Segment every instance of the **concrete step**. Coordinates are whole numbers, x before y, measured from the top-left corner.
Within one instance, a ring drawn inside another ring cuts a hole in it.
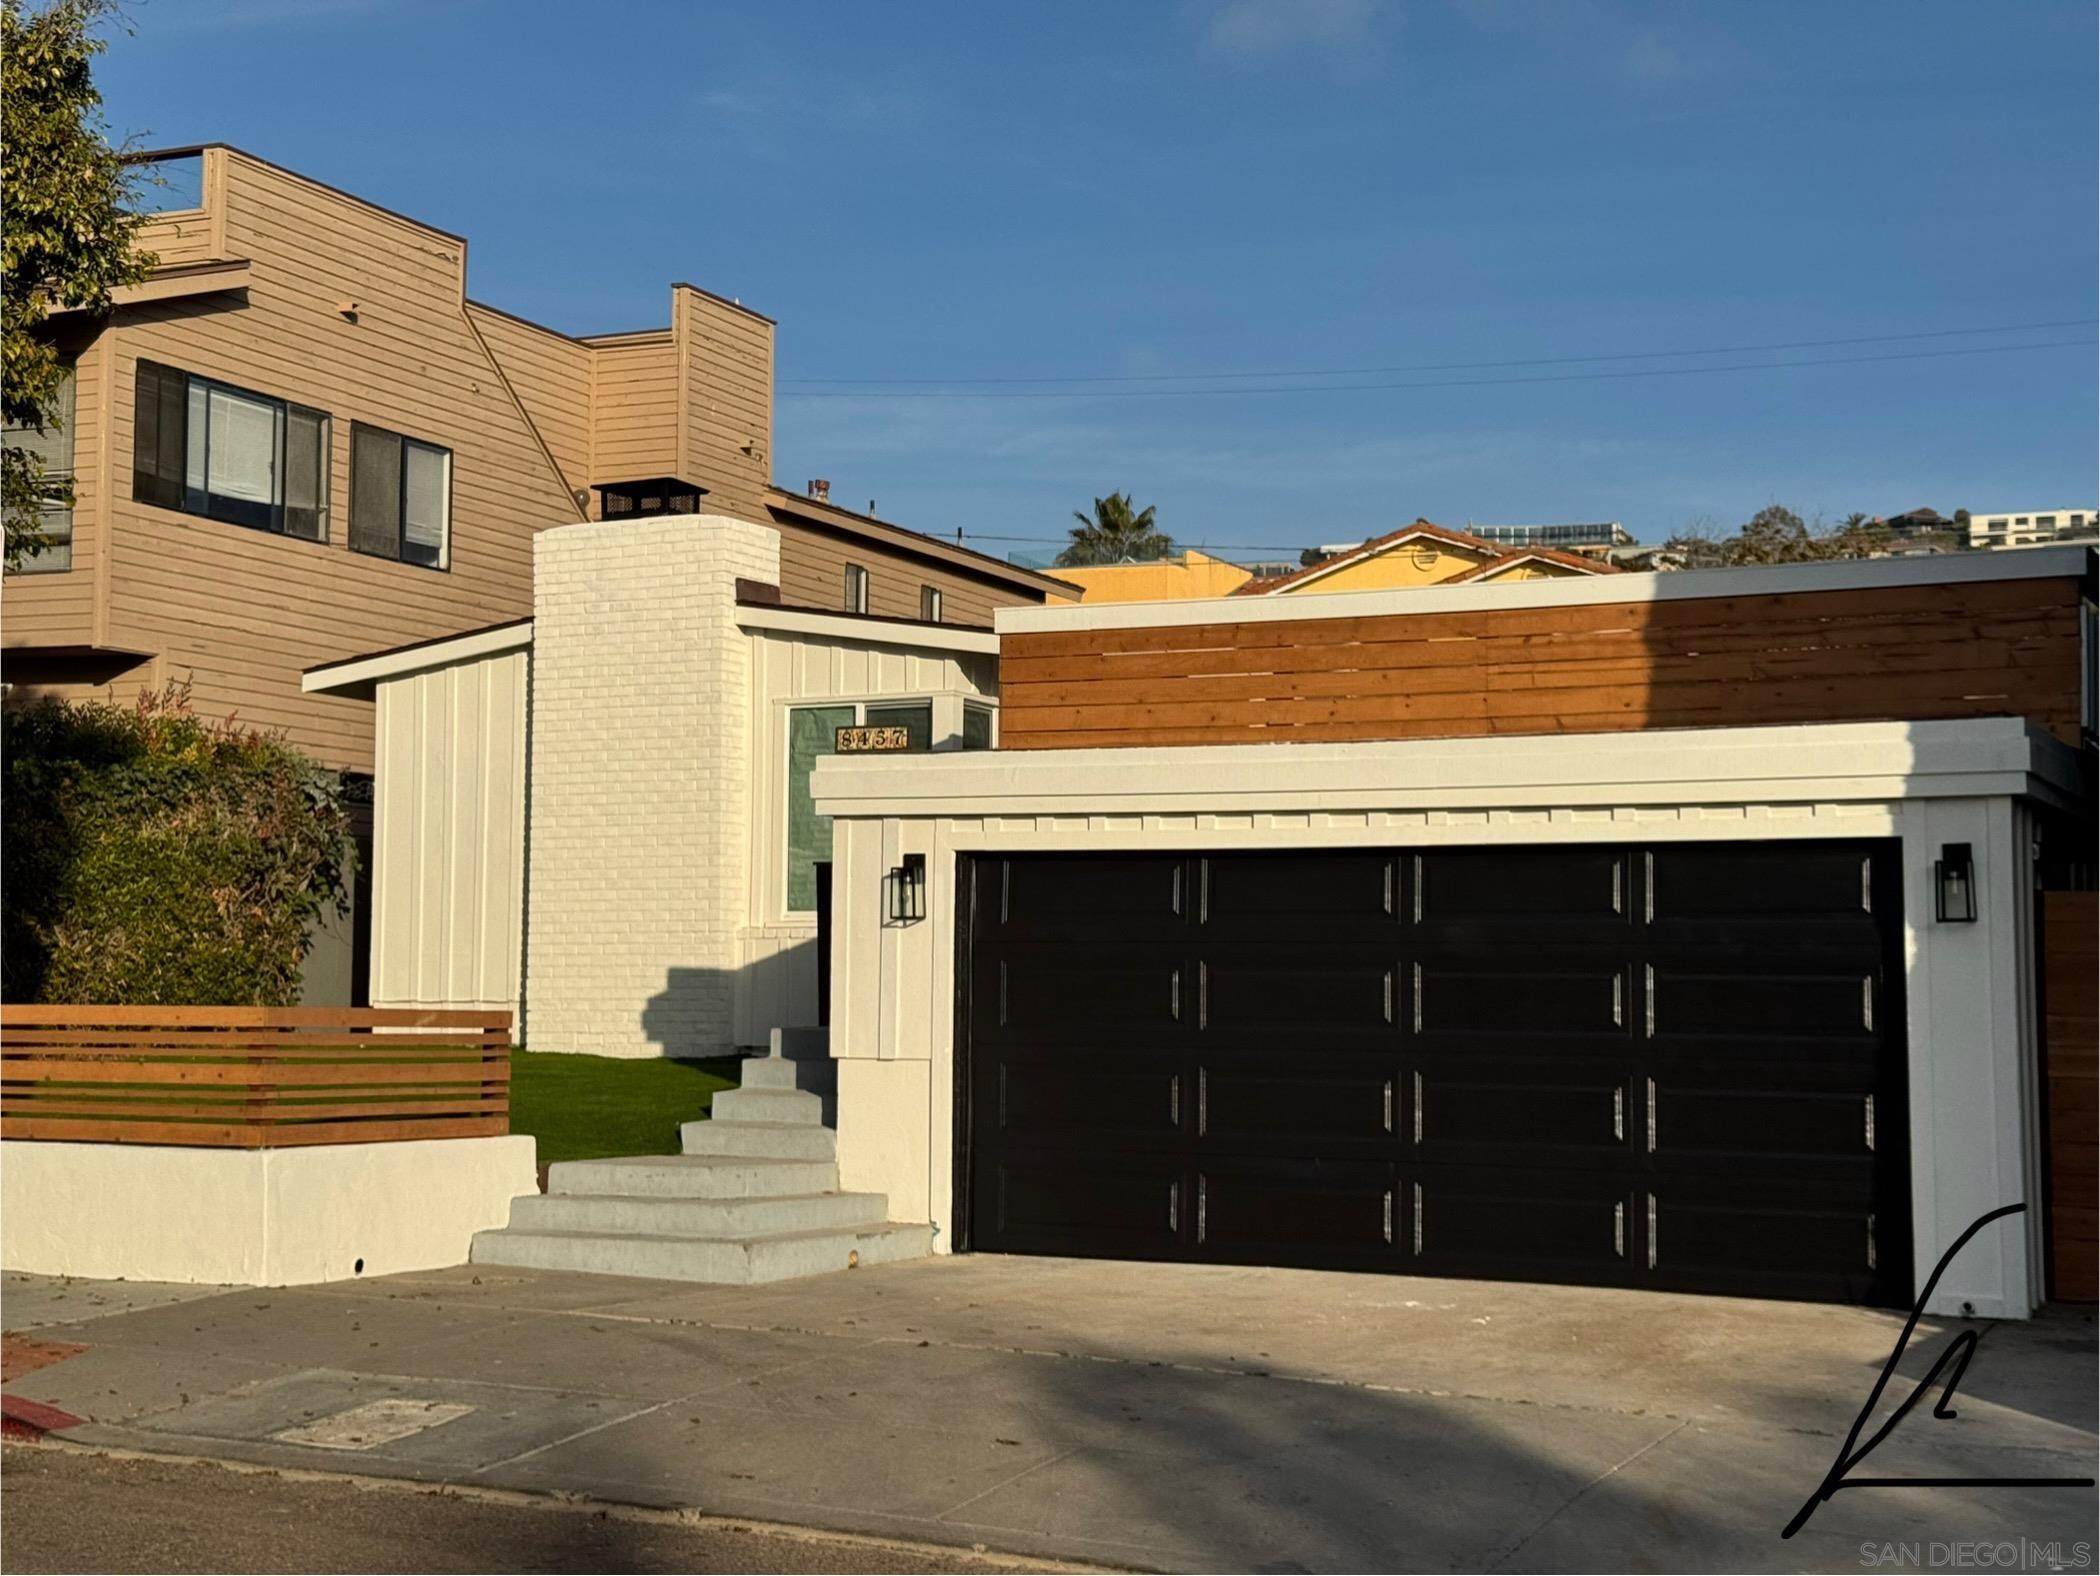
[[[830,1192],[759,1198],[669,1198],[634,1195],[526,1194],[512,1201],[509,1228],[526,1232],[567,1231],[607,1234],[697,1237],[750,1237],[866,1226],[882,1222],[888,1210],[881,1194]]]
[[[837,1167],[827,1160],[754,1158],[704,1155],[626,1157],[556,1163],[549,1168],[548,1193],[555,1195],[616,1195],[698,1199],[750,1198],[835,1192],[838,1188]]]
[[[803,1090],[823,1097],[833,1093],[836,1085],[836,1064],[828,1059],[802,1060],[768,1056],[747,1058],[740,1066],[740,1087],[745,1090]]]
[[[930,1226],[884,1222],[862,1227],[785,1233],[742,1239],[643,1234],[610,1235],[577,1231],[507,1229],[477,1233],[470,1256],[474,1263],[722,1284],[752,1284],[924,1256],[931,1248]]]
[[[836,1133],[828,1127],[806,1124],[709,1119],[681,1123],[681,1151],[688,1156],[700,1156],[831,1162],[836,1158]],[[725,1091],[715,1096],[717,1105],[731,1092]]]
[[[816,1126],[823,1123],[824,1102],[820,1094],[793,1088],[740,1088],[720,1091],[713,1096],[711,1109],[712,1119],[718,1122],[754,1122]]]

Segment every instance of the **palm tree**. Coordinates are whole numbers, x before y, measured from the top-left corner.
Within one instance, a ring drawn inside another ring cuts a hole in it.
[[[1078,525],[1070,531],[1071,541],[1056,559],[1056,566],[1073,567],[1151,561],[1171,556],[1176,550],[1172,539],[1157,529],[1153,505],[1136,512],[1128,494],[1118,492],[1094,500],[1092,515],[1074,510]]]

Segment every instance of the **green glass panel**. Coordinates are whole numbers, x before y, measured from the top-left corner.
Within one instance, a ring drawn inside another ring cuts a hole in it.
[[[905,705],[869,705],[866,709],[866,723],[870,726],[904,727],[907,731],[912,751],[930,750],[932,743],[932,708],[929,702]]]
[[[966,706],[963,713],[962,748],[966,750],[985,750],[992,748],[992,713],[986,708]]]
[[[856,723],[855,707],[791,708],[788,719],[787,844],[787,909],[791,912],[813,912],[816,907],[815,864],[832,858],[831,818],[816,813],[810,790],[810,776],[817,758],[832,753],[836,729]]]

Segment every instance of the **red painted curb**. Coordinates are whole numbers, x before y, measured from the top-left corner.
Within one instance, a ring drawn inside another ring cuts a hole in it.
[[[0,1433],[15,1439],[37,1439],[48,1433],[77,1426],[84,1420],[54,1407],[10,1395],[0,1394]]]

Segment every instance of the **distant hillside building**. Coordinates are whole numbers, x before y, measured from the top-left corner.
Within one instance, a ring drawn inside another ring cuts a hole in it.
[[[1614,549],[1635,545],[1635,539],[1616,521],[1589,523],[1493,525],[1468,524],[1466,529],[1469,534],[1500,547],[1511,548],[1546,548],[1575,553],[1588,557],[1604,558]]]
[[[1967,544],[1978,549],[2032,545],[2092,534],[2100,525],[2100,508],[2088,507],[2074,509],[1972,512],[1968,521]]]

